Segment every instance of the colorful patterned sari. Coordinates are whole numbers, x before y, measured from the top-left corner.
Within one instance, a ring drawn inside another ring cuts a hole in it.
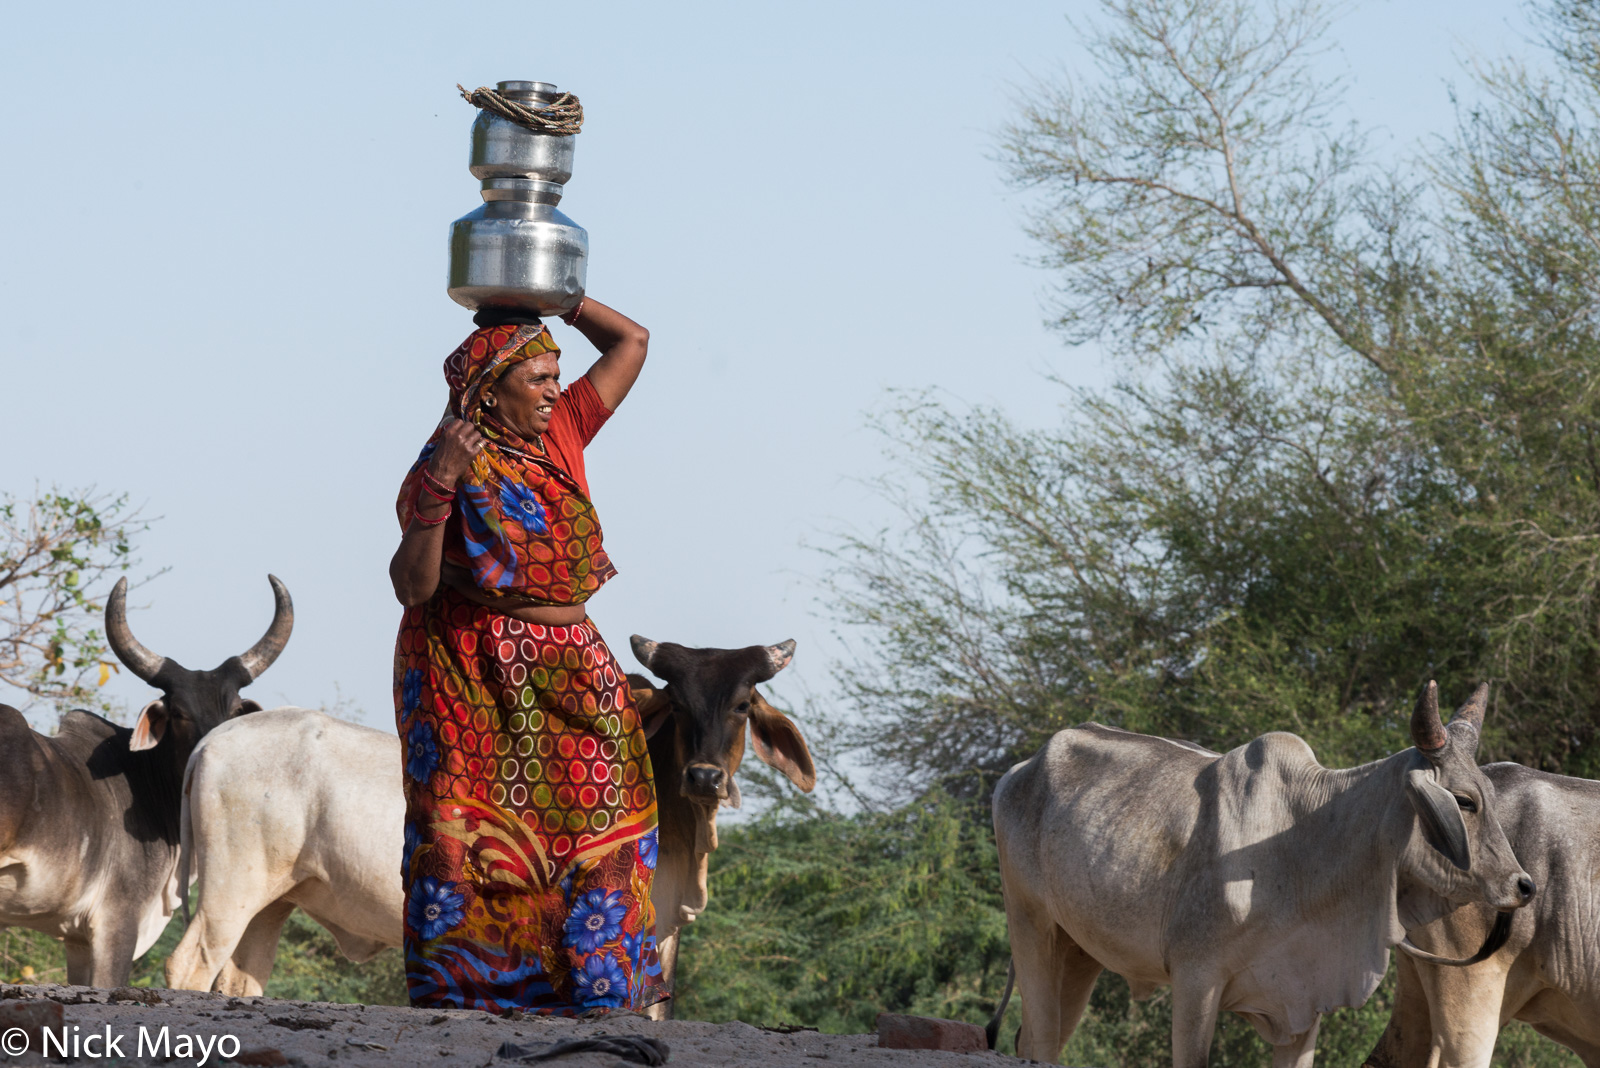
[[[401,870],[407,894],[405,941],[408,988],[413,1005],[572,1014],[595,1008],[641,1008],[665,997],[655,946],[651,887],[656,857],[656,805],[646,740],[622,670],[591,624],[540,627],[473,602],[443,583],[432,600],[404,611],[394,663],[397,724],[405,749],[406,825]],[[482,594],[526,604],[580,604],[615,572],[601,545],[601,528],[580,482],[550,457],[487,417],[478,401],[487,385],[517,362],[556,349],[542,325],[477,330],[445,363],[454,414],[477,424],[489,440],[457,494],[446,530],[445,562],[463,570]],[[582,396],[558,407],[546,444],[578,449],[599,425],[582,426]],[[410,523],[435,433],[405,481],[398,505],[402,527]],[[561,401],[593,387],[581,378]]]

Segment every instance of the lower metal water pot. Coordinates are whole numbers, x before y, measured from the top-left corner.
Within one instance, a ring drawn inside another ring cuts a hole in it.
[[[557,209],[564,187],[553,183],[525,178],[496,178],[482,181],[484,205],[451,224],[448,293],[452,300],[470,309],[493,307],[522,309],[543,316],[558,315],[574,308],[584,295],[588,246],[588,232]]]

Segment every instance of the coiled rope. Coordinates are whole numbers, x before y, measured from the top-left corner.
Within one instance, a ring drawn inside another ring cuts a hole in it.
[[[531,107],[508,99],[492,89],[482,86],[471,92],[458,83],[457,87],[464,99],[478,108],[490,111],[533,132],[563,136],[571,136],[579,133],[583,122],[583,109],[577,97],[570,93],[563,93],[549,104],[536,107]]]

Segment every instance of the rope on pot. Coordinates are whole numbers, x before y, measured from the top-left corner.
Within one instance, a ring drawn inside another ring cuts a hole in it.
[[[508,99],[492,89],[484,86],[470,92],[458,83],[457,87],[464,99],[478,108],[490,111],[532,132],[564,136],[579,134],[583,121],[583,109],[577,97],[571,93],[563,93],[549,104],[537,107],[531,107]]]

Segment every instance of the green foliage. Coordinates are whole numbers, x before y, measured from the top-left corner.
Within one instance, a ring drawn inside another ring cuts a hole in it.
[[[51,490],[24,501],[0,494],[0,684],[59,707],[88,707],[110,712],[98,689],[118,667],[94,623],[114,575],[128,570],[134,564],[132,540],[148,526],[123,496]]]
[[[1021,429],[998,410],[961,410],[913,396],[881,422],[897,472],[883,486],[904,511],[897,529],[839,545],[838,601],[866,639],[842,678],[888,782],[976,791],[1060,726],[1089,719],[1231,747],[1267,729],[1297,730],[1334,766],[1364,761],[1404,744],[1403,714],[1420,683],[1434,676],[1448,696],[1463,696],[1481,679],[1495,683],[1484,754],[1578,775],[1600,775],[1600,430],[1600,67],[1591,61],[1600,30],[1586,5],[1558,5],[1547,16],[1556,72],[1490,67],[1456,137],[1428,164],[1383,170],[1364,156],[1360,134],[1333,125],[1337,95],[1312,77],[1323,20],[1313,2],[1265,8],[1239,0],[1105,0],[1102,20],[1086,30],[1100,76],[1039,88],[1008,136],[1011,176],[1037,195],[1033,232],[1058,283],[1059,322],[1070,339],[1097,338],[1129,362],[1112,391],[1070,393],[1060,430]]]
[[[713,905],[684,930],[678,989],[681,1013],[696,1018],[774,1024],[801,1023],[840,1033],[869,1032],[878,1011],[906,1011],[953,1018],[987,1019],[1005,979],[1008,955],[994,843],[982,823],[948,799],[934,799],[896,812],[844,817],[817,809],[780,809],[724,832],[713,860]]]

